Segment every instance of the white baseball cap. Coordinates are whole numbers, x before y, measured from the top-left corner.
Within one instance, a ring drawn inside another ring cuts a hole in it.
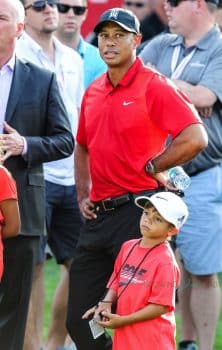
[[[188,209],[186,205],[182,199],[177,195],[171,192],[158,192],[150,197],[146,196],[140,196],[135,199],[135,204],[139,207],[144,208],[148,201],[150,202],[164,219],[170,223],[171,223],[179,230],[186,220],[188,216]]]

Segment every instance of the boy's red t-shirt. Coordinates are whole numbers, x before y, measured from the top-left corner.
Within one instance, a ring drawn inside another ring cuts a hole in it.
[[[166,242],[156,247],[147,255],[149,248],[144,248],[139,245],[140,240],[132,240],[124,243],[116,260],[113,273],[108,283],[107,287],[116,291],[119,297],[117,304],[117,314],[122,315],[128,315],[144,308],[150,304],[164,305],[168,307],[168,312],[160,316],[153,319],[128,325],[114,330],[113,346],[113,350],[136,350],[145,350],[149,349],[156,350],[176,350],[175,337],[175,333],[176,327],[174,314],[175,304],[175,291],[178,286],[180,278],[179,268],[176,262],[175,257],[168,243]]]
[[[2,166],[0,166],[0,202],[9,199],[13,199],[17,200],[17,194],[16,185],[14,180],[8,170]],[[3,270],[3,253],[2,234],[2,225],[4,222],[4,218],[0,209],[0,281],[2,276]]]

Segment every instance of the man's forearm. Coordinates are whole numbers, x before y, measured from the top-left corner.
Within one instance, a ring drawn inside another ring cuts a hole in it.
[[[80,204],[82,200],[88,197],[91,183],[89,168],[88,153],[86,149],[82,146],[78,144],[76,144],[75,153],[74,151],[75,172],[75,180],[77,191],[78,204],[79,202]]]
[[[210,90],[208,88],[201,85],[197,85],[195,86],[191,84],[181,80],[173,80],[174,84],[187,95],[190,100],[198,110],[198,108],[212,107],[215,103],[217,99],[216,95]]]
[[[206,132],[204,128],[201,124],[192,124],[181,132],[169,145],[165,150],[165,151],[153,159],[153,163],[157,172],[161,172],[170,168],[174,166],[183,164],[188,161],[192,159],[201,151],[207,146],[207,142],[208,140]]]

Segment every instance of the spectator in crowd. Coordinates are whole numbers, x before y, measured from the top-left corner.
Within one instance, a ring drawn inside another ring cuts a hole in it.
[[[24,335],[34,269],[39,250],[39,237],[45,232],[45,213],[43,163],[69,156],[73,152],[74,142],[65,108],[58,89],[55,74],[38,67],[29,62],[19,60],[14,53],[17,40],[21,35],[24,27],[24,8],[19,0],[0,0],[0,57],[1,83],[4,89],[0,89],[1,106],[0,113],[4,133],[1,138],[4,155],[1,160],[9,170],[17,183],[18,195],[21,218],[21,234],[16,237],[6,240],[4,246],[4,252],[5,268],[2,280],[2,298],[0,304],[0,343],[2,349],[23,350]]]
[[[86,89],[90,83],[101,74],[105,72],[107,67],[104,62],[99,55],[98,48],[91,44],[86,42],[81,35],[81,28],[83,23],[87,17],[87,0],[62,0],[58,3],[59,19],[59,23],[58,28],[56,32],[57,38],[65,45],[77,51],[83,60],[84,70],[84,85]]]
[[[84,312],[95,304],[105,292],[105,286],[112,271],[114,260],[123,242],[138,236],[139,210],[134,204],[133,199],[136,194],[151,195],[158,190],[158,181],[167,184],[163,171],[175,165],[190,160],[207,145],[207,136],[195,110],[188,100],[161,75],[149,68],[144,67],[140,59],[136,58],[136,49],[141,40],[138,20],[132,12],[121,8],[114,8],[104,12],[94,30],[98,36],[99,50],[101,56],[108,66],[108,71],[90,85],[85,94],[82,102],[75,157],[75,172],[79,206],[82,213],[86,220],[81,230],[76,252],[71,268],[67,326],[72,339],[76,342],[78,350],[111,349],[111,339],[106,333],[94,341],[87,321],[81,319]],[[174,141],[165,149],[166,138],[169,134]]]
[[[25,31],[17,44],[16,50],[19,56],[51,71],[55,72],[59,86],[60,92],[67,111],[73,135],[76,134],[79,112],[83,91],[83,68],[82,61],[78,54],[73,50],[64,45],[53,35],[58,26],[58,20],[57,1],[53,0],[42,3],[24,0],[22,1],[26,11],[25,22]],[[74,183],[74,164],[73,153],[70,157],[47,163],[44,164],[44,173],[46,193],[46,222],[48,239],[48,243],[55,257],[58,264],[62,264],[68,271],[72,259],[79,234],[81,220],[76,198],[76,191]],[[33,291],[31,301],[29,322],[27,324],[27,329],[25,341],[25,349],[39,350],[41,343],[41,321],[43,313],[43,275],[44,253],[45,244],[40,247],[42,250],[36,270],[36,278],[33,285]],[[65,324],[66,314],[60,314],[60,325],[55,336],[49,340],[53,343],[46,346],[50,349],[54,349],[63,344],[66,336],[66,331]],[[63,293],[64,305],[66,299]]]
[[[184,169],[191,177],[191,186],[186,192],[185,200],[189,208],[190,213],[189,218],[176,240],[182,262],[182,282],[179,291],[179,296],[181,319],[181,337],[180,350],[193,350],[197,348],[194,340],[198,340],[200,350],[212,350],[217,323],[220,312],[221,293],[217,275],[222,269],[222,136],[222,117],[221,113],[222,91],[221,79],[222,75],[222,38],[218,27],[215,23],[215,16],[218,4],[218,0],[206,0],[192,1],[168,0],[165,6],[169,27],[172,34],[165,34],[151,41],[141,53],[141,57],[145,63],[155,66],[157,70],[171,78],[175,85],[186,93],[197,109],[207,130],[209,139],[208,147],[195,158],[184,165]]]
[[[114,329],[113,350],[123,349],[132,350],[138,349],[147,350],[147,345],[150,349],[169,350],[176,350],[175,335],[176,328],[174,312],[175,306],[175,292],[180,280],[180,271],[168,241],[172,236],[176,235],[188,216],[188,209],[180,197],[170,192],[160,192],[149,197],[143,196],[136,198],[135,204],[144,209],[140,222],[140,232],[142,238],[128,241],[123,244],[115,262],[114,270],[107,285],[108,290],[104,298],[93,308],[89,310],[83,315],[83,320],[94,314],[94,320],[101,326]],[[116,314],[111,313],[114,305],[116,306]],[[165,329],[160,334],[160,329]]]

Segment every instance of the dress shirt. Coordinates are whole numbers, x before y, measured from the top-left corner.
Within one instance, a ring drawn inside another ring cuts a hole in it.
[[[35,41],[24,31],[17,43],[16,53],[20,58],[28,60],[37,65],[56,73],[57,80],[60,92],[64,102],[68,115],[73,134],[75,137],[77,129],[79,111],[83,93],[83,65],[81,57],[73,50],[62,44],[57,38],[53,37],[53,41],[55,49],[55,59],[53,63],[45,53],[40,45]],[[46,180],[57,184],[69,186],[74,184],[74,176],[73,178],[74,167],[73,156],[67,158],[47,163],[44,164],[44,175]]]
[[[3,123],[5,119],[5,115],[9,96],[12,81],[14,68],[15,62],[15,54],[13,54],[13,55],[9,61],[0,69],[0,119],[0,133],[3,133]]]

